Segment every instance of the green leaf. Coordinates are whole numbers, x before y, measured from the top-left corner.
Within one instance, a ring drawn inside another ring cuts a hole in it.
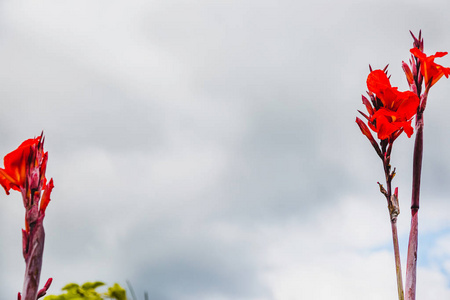
[[[98,281],[95,282],[87,282],[80,286],[74,283],[70,283],[63,287],[62,290],[67,292],[65,294],[57,295],[50,295],[46,296],[43,300],[102,300],[107,298],[111,299],[122,300],[127,300],[126,295],[126,291],[117,283],[112,286],[108,288],[108,293],[100,294],[94,290],[98,287],[105,285],[105,283]]]
[[[68,291],[72,290],[76,289],[75,290],[79,288],[79,285],[75,283],[70,283],[68,284],[61,289],[64,290]]]
[[[108,292],[105,294],[107,297],[119,300],[127,300],[126,296],[126,292],[119,284],[115,283],[113,286],[108,288]]]
[[[87,290],[94,289],[94,291],[97,287],[105,285],[105,283],[98,281],[94,282],[87,282],[83,284],[81,288],[85,290]]]

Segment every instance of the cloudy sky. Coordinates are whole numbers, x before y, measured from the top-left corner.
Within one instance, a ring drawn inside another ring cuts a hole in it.
[[[412,41],[408,30],[424,32],[426,54],[450,50],[449,1],[364,1],[176,0],[90,1],[84,0],[0,1],[0,157],[15,149],[23,140],[39,135],[44,129],[49,157],[47,175],[54,178],[55,185],[45,222],[47,236],[42,279],[55,278],[50,293],[57,293],[67,283],[100,280],[109,284],[131,282],[142,300],[145,290],[154,300],[239,300],[362,299],[396,299],[395,272],[387,207],[376,183],[383,180],[382,164],[354,121],[365,89],[369,62],[375,69],[390,64],[391,83],[404,91],[407,87],[400,62],[408,59]],[[450,81],[443,79],[431,89],[425,120],[425,144],[420,216],[418,299],[446,299],[450,298],[450,146],[448,121]],[[14,299],[22,285],[24,266],[20,243],[24,212],[19,193],[5,194],[0,190],[0,299]],[[399,229],[403,267],[406,259],[411,181],[412,140],[403,135],[396,143],[391,163],[398,168],[394,184],[399,187],[401,210]],[[449,67],[450,57],[439,61]]]

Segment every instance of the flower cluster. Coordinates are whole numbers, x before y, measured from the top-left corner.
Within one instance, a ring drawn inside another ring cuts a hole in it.
[[[422,112],[425,108],[428,91],[438,80],[444,76],[448,78],[450,74],[450,68],[444,67],[434,62],[435,58],[446,56],[447,52],[436,52],[434,55],[428,56],[423,52],[423,42],[419,34],[419,39],[414,37],[414,48],[410,49],[412,56],[410,62],[410,66],[403,62],[403,68],[411,91],[399,91],[397,87],[392,87],[389,80],[386,69],[382,70],[372,70],[368,76],[367,81],[368,95],[370,100],[362,95],[362,101],[367,111],[368,115],[360,111],[366,120],[367,124],[357,117],[356,122],[359,126],[363,134],[367,137],[374,147],[378,154],[380,154],[378,144],[373,137],[369,128],[376,133],[380,141],[387,140],[387,143],[392,144],[397,137],[404,131],[409,138],[413,134],[414,130],[411,124],[413,118],[418,112]],[[423,81],[425,84],[425,92],[421,94]]]
[[[393,141],[404,131],[410,137],[413,133],[413,129],[411,126],[411,122],[417,110],[419,103],[419,99],[417,95],[410,91],[400,92],[397,87],[392,87],[386,73],[382,70],[374,70],[369,75],[367,79],[368,94],[372,102],[363,96],[363,103],[366,107],[369,116],[362,113],[364,117],[368,120],[368,125],[377,135],[380,140],[389,139]]]

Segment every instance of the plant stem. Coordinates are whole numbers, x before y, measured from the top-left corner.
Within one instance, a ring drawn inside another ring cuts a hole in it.
[[[401,264],[399,247],[397,229],[397,219],[396,217],[393,221],[391,218],[391,224],[393,241],[395,260],[396,268],[397,282],[398,292],[398,296],[399,300],[404,300],[403,282],[402,277]]]
[[[43,223],[44,216],[41,216],[34,220],[37,213],[32,213],[37,211],[37,205],[34,205],[31,210],[27,211],[26,216],[29,226],[29,231],[23,230],[23,254],[26,266],[22,295],[21,300],[36,300],[38,296],[39,290],[40,275],[42,267],[43,252],[44,250],[45,233]]]
[[[398,295],[399,300],[404,300],[403,282],[402,278],[401,263],[399,247],[397,228],[397,217],[400,212],[399,208],[398,197],[398,189],[397,187],[392,195],[392,187],[391,183],[393,178],[395,174],[395,169],[391,174],[390,165],[390,155],[392,148],[392,143],[390,143],[387,151],[383,160],[383,164],[386,178],[387,191],[384,191],[388,204],[392,233],[395,260],[396,270],[397,283]]]
[[[411,224],[408,247],[406,278],[405,286],[406,292],[406,300],[415,300],[416,292],[416,278],[417,260],[418,238],[418,217],[419,203],[420,189],[421,173],[423,153],[423,128],[424,124],[423,117],[423,110],[419,110],[416,117],[416,134],[413,159],[413,177],[412,188],[411,211]],[[426,92],[424,96],[426,102]]]
[[[390,216],[391,227],[392,231],[392,235],[394,251],[395,262],[396,270],[397,283],[398,295],[399,300],[404,300],[403,282],[402,278],[401,263],[399,247],[397,228],[397,217],[399,213],[398,204],[398,198],[397,192],[398,194],[397,188],[395,192],[390,198],[390,201],[388,201],[388,205]]]

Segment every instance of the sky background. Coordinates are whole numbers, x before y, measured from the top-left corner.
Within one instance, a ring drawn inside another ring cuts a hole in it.
[[[384,178],[380,159],[354,122],[364,94],[369,62],[375,69],[390,64],[391,84],[405,91],[408,87],[400,63],[408,60],[412,41],[408,30],[423,32],[426,54],[450,50],[449,1],[334,1],[250,0],[232,1],[54,0],[50,1],[0,1],[0,157],[15,149],[23,140],[39,135],[44,129],[49,156],[47,178],[54,177],[55,187],[45,220],[46,238],[42,283],[49,277],[55,278],[49,293],[57,294],[66,283],[100,280],[109,284],[131,282],[141,300],[146,290],[152,300],[199,300],[396,299],[395,271],[387,204],[376,183]],[[431,89],[425,114],[424,159],[419,220],[418,299],[450,299],[450,144],[448,123],[450,80],[443,79]],[[24,211],[19,193],[7,196],[0,190],[0,299],[14,299],[22,286],[24,267],[21,244]],[[398,223],[404,272],[408,234],[413,140],[403,136],[395,142],[391,163],[398,169],[393,184],[399,187],[401,210]],[[449,56],[437,62],[449,67]]]

